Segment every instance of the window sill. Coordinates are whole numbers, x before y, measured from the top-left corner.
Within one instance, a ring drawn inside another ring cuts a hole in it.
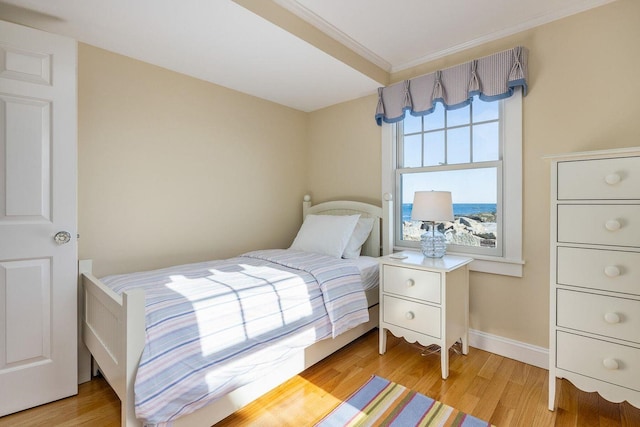
[[[470,265],[470,270],[472,271],[509,276],[518,277],[523,277],[523,270],[524,260],[510,260],[503,258],[496,257],[492,259],[486,259],[471,255],[466,255],[473,257],[474,261]]]
[[[468,265],[471,271],[517,277],[523,277],[523,267],[526,261],[522,260],[515,260],[498,257],[494,257],[454,252],[448,252],[446,254],[470,257],[475,260]],[[419,251],[415,249],[403,247],[404,248],[393,248],[397,250],[410,250]]]

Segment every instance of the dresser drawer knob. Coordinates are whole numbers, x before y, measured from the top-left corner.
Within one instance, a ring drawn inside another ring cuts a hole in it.
[[[621,176],[620,175],[616,173],[611,173],[613,174],[608,174],[605,178],[605,182],[610,185],[614,185],[620,182],[621,178]]]
[[[407,279],[406,282],[406,286],[409,287],[413,287],[415,285],[415,281],[412,279]]]
[[[405,318],[409,320],[413,320],[415,318],[415,314],[413,312],[410,311],[406,312],[405,317]]]
[[[606,266],[604,270],[604,273],[606,276],[611,278],[619,276],[621,272],[619,267],[618,267],[614,265],[609,265],[611,266]]]
[[[620,322],[620,317],[617,313],[609,312],[604,315],[604,319],[607,323],[612,324],[616,324]]]
[[[618,363],[615,359],[611,358],[607,358],[603,360],[603,364],[606,369],[612,370],[616,370],[619,368],[619,364]]]
[[[605,224],[605,228],[610,231],[616,231],[620,229],[621,227],[621,225],[619,221],[617,220],[607,220]]]

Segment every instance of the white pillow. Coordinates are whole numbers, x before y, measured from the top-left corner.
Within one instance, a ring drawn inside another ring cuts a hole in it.
[[[342,255],[343,258],[348,259],[354,259],[360,256],[362,246],[367,239],[373,227],[374,219],[372,218],[360,218],[358,221],[353,233]]]
[[[360,215],[337,216],[335,215],[307,215],[290,249],[318,253],[340,258],[357,224]]]

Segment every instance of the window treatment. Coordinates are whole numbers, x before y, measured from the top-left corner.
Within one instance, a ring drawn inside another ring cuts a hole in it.
[[[482,101],[493,101],[510,97],[516,87],[522,87],[524,96],[527,92],[527,71],[528,49],[519,46],[514,48],[466,63],[384,87],[378,89],[379,98],[375,116],[377,124],[398,122],[404,119],[406,110],[415,117],[430,114],[435,110],[436,102],[441,102],[447,110],[465,107],[477,94]]]

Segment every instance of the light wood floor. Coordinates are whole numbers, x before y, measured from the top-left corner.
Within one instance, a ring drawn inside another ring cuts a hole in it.
[[[499,426],[607,426],[640,426],[640,410],[626,403],[614,404],[606,401],[594,393],[581,392],[564,380],[558,383],[557,409],[553,413],[547,409],[548,371],[473,348],[466,357],[450,351],[450,377],[445,381],[440,378],[439,354],[421,355],[421,349],[389,334],[387,353],[383,356],[377,355],[378,334],[375,330],[222,421],[218,426],[293,426],[297,427],[311,425],[353,392],[373,374],[389,379]],[[102,378],[81,385],[77,396],[1,418],[0,426],[119,426],[119,400]]]

